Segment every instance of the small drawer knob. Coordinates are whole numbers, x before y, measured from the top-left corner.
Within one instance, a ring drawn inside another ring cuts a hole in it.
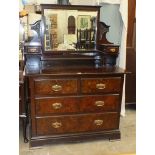
[[[60,85],[56,85],[58,84],[54,85],[53,84],[52,89],[53,91],[57,92],[62,90],[62,86]]]
[[[98,126],[101,126],[103,124],[103,120],[94,120],[94,124]]]
[[[62,123],[60,122],[54,122],[53,124],[52,122],[52,127],[58,129],[56,128],[60,128],[62,125]]]
[[[102,83],[98,83],[100,84],[96,84],[96,88],[101,90],[105,89],[106,85]]]
[[[103,107],[104,105],[104,101],[96,101],[95,104],[97,107]]]
[[[53,103],[52,105],[53,109],[58,109],[62,108],[62,104],[60,103]]]
[[[111,48],[110,51],[111,52],[115,52],[117,50],[115,48]]]

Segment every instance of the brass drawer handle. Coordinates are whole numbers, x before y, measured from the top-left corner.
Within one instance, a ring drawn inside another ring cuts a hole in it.
[[[104,101],[96,101],[95,104],[97,107],[103,107],[104,105]]]
[[[62,123],[60,122],[54,122],[53,124],[52,122],[52,127],[58,129],[56,128],[60,128],[62,125]]]
[[[115,52],[117,50],[115,48],[111,48],[110,50],[111,52]]]
[[[62,86],[60,85],[56,85],[58,84],[52,86],[52,90],[56,92],[59,91],[63,90],[62,89]]]
[[[60,103],[53,103],[52,106],[54,109],[60,109],[62,106],[62,104]]]
[[[96,88],[101,90],[106,88],[104,87],[107,85],[100,83],[98,84],[96,84]]]
[[[94,124],[98,126],[101,126],[103,124],[103,120],[94,120]]]

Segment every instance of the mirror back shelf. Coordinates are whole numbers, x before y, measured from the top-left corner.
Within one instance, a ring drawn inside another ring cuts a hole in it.
[[[45,4],[41,4],[42,19],[40,22],[40,29],[39,34],[41,45],[36,47],[30,47],[25,46],[25,56],[27,61],[27,55],[32,55],[36,54],[40,60],[40,69],[47,69],[58,67],[93,67],[97,68],[107,66],[115,66],[117,55],[118,57],[119,46],[109,42],[106,38],[106,34],[105,32],[109,31],[109,26],[99,21],[100,13],[100,6],[93,6],[71,5],[65,5]],[[31,49],[31,54],[27,48]]]

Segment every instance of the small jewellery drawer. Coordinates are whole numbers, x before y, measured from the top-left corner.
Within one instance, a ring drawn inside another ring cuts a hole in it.
[[[36,106],[36,114],[37,116],[54,114],[66,113],[70,113],[77,112],[78,110],[78,102],[77,98],[73,97],[58,97],[60,98],[54,97],[56,98],[39,99],[37,99],[35,100]]]
[[[107,52],[117,53],[119,49],[119,47],[115,46],[117,47],[113,46],[106,46],[105,49],[106,53]]]
[[[82,93],[97,93],[101,92],[99,93],[104,92],[120,92],[121,88],[121,79],[120,77],[117,77],[113,78],[88,78],[82,79],[81,84],[81,89]]]
[[[62,134],[78,132],[92,132],[105,130],[109,130],[118,129],[119,119],[119,117],[117,113],[106,113],[104,114],[95,114],[79,115],[61,116],[50,117],[42,118],[37,118],[37,127],[37,135],[47,135]]]
[[[111,111],[117,111],[119,107],[119,95],[104,95],[100,96],[99,95],[95,96],[90,96],[82,97],[80,100],[80,104],[79,108],[80,110],[78,111],[83,112],[96,112]]]
[[[77,93],[78,89],[77,91],[77,80],[75,79],[57,79],[59,80],[53,79],[42,79],[40,80],[36,79],[35,82],[35,93],[39,95],[60,94],[73,94]]]

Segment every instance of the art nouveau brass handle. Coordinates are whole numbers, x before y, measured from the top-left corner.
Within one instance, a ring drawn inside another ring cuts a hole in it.
[[[96,101],[95,104],[97,107],[103,107],[104,105],[104,101]]]
[[[103,120],[94,120],[94,124],[98,126],[101,126],[103,124]]]
[[[57,92],[62,90],[62,86],[60,85],[56,85],[58,84],[54,85],[53,84],[52,89],[53,91]]]
[[[115,52],[117,50],[115,48],[111,48],[110,50],[111,52]]]
[[[53,124],[52,122],[52,127],[58,129],[56,128],[60,128],[62,125],[62,123],[60,122],[54,122]]]
[[[102,90],[100,89],[105,89],[105,87],[106,85],[102,83],[98,83],[100,84],[96,84],[96,88]]]
[[[53,103],[52,106],[54,109],[60,109],[62,106],[62,104],[60,103]]]

